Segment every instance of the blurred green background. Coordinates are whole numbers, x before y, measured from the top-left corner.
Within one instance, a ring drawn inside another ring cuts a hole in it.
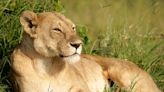
[[[82,38],[84,42],[83,53],[94,54],[111,57],[126,59],[130,60],[136,64],[141,68],[145,70],[151,75],[158,86],[164,92],[164,25],[164,0],[43,0],[0,0],[0,92],[12,92],[9,80],[8,81],[10,65],[10,61],[9,57],[16,45],[20,43],[22,37],[21,35],[23,31],[20,25],[19,21],[19,17],[22,11],[27,10],[32,10],[36,12],[51,11],[56,11],[61,12],[77,24],[77,30]],[[115,92],[115,89],[113,89],[109,92]]]
[[[84,49],[86,53],[92,54],[96,54],[113,57],[127,59],[132,61],[145,70],[152,76],[163,92],[164,90],[164,34],[164,0],[90,0],[86,1],[82,0],[61,0],[64,6],[65,10],[65,15],[72,19],[75,23],[80,25],[82,24],[86,26],[89,39],[89,44],[91,45],[86,45]]]
[[[129,28],[134,28],[141,25],[141,27],[151,26],[152,29],[151,29],[154,33],[154,35],[159,36],[160,34],[164,34],[164,25],[163,27],[164,21],[164,1],[162,0],[84,0],[61,0],[66,12],[65,13],[68,17],[72,19],[75,23],[80,24],[85,24],[88,28],[91,35],[91,38],[95,38],[101,34],[107,31],[109,26],[111,23],[112,21],[112,25],[122,26],[122,23],[126,23],[127,26],[129,26]]]

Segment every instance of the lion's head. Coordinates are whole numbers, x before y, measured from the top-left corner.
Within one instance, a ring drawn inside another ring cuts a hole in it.
[[[71,60],[78,61],[80,57],[79,55],[81,52],[82,45],[81,47],[82,42],[80,38],[77,36],[75,24],[64,16],[62,14],[54,12],[46,12],[37,14],[31,11],[27,11],[23,12],[20,18],[21,25],[23,26],[25,33],[25,34],[29,35],[28,37],[30,38],[33,44],[33,46],[32,46],[37,53],[46,57],[59,57],[63,59],[64,60]]]

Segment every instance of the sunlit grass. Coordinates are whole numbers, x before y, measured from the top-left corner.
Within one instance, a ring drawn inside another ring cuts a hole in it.
[[[152,76],[156,83],[163,92],[164,90],[164,35],[164,26],[163,28],[164,20],[164,13],[163,8],[164,2],[161,0],[100,0],[91,0],[87,2],[83,2],[83,0],[73,0],[74,4],[67,3],[66,8],[67,11],[66,15],[72,18],[76,23],[84,22],[87,26],[89,28],[84,30],[88,30],[90,41],[90,45],[87,44],[84,48],[85,53],[93,54],[97,54],[105,56],[127,59],[133,62],[146,71]],[[71,7],[78,7],[74,9]],[[63,4],[65,0],[62,0]]]

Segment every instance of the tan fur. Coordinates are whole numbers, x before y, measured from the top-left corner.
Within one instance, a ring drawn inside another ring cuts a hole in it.
[[[102,66],[104,75],[107,79],[111,79],[112,80],[116,83],[122,88],[123,88],[129,92],[161,92],[156,85],[151,77],[145,71],[141,69],[131,62],[126,60],[124,60],[113,58],[108,58],[99,56],[87,55],[80,55],[84,58],[88,58],[87,59],[95,61]]]
[[[137,79],[134,89],[137,92],[159,92],[159,91],[152,79],[148,74],[139,68],[135,65],[127,61],[123,60],[114,59],[101,57],[99,56],[94,56],[81,54],[82,43],[80,38],[76,35],[75,25],[68,19],[59,13],[53,12],[46,12],[37,14],[31,11],[26,11],[21,14],[20,21],[24,29],[23,38],[21,45],[16,48],[13,53],[11,58],[12,62],[12,73],[14,77],[16,82],[18,85],[17,92],[103,92],[104,88],[108,86],[107,79],[110,79],[117,83],[120,87],[125,88],[128,92],[132,83],[135,78]]]

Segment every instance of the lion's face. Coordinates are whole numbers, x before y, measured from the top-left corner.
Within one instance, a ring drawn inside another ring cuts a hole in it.
[[[52,13],[48,12],[37,14],[34,13],[30,11],[25,11],[20,18],[20,21],[26,33],[29,34],[33,42],[33,46],[37,53],[47,57],[59,57],[63,59],[64,60],[73,60],[78,61],[80,57],[79,56],[79,55],[81,52],[82,45],[81,47],[82,42],[80,38],[78,37],[76,33],[76,28],[74,23],[62,15],[58,13]]]

